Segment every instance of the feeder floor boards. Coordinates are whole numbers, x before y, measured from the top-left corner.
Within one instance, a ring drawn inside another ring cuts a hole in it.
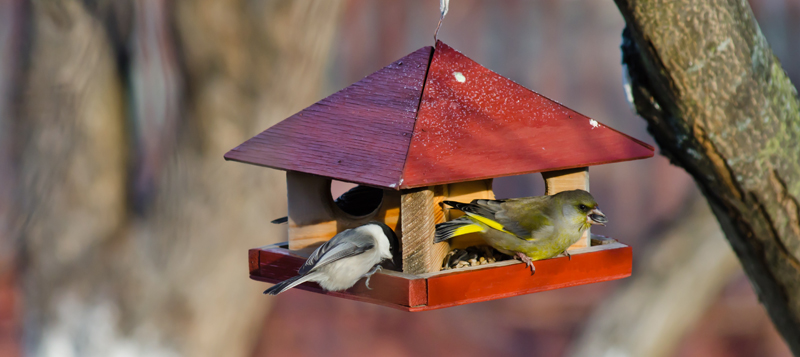
[[[387,270],[374,274],[370,280],[370,290],[365,285],[365,279],[361,279],[354,287],[342,292],[325,292],[315,283],[310,282],[299,285],[295,288],[322,294],[381,305],[412,312],[431,310],[580,285],[619,279],[630,276],[632,267],[632,249],[628,246],[608,238],[592,235],[592,246],[571,250],[570,257],[561,257],[535,261],[535,275],[521,261],[507,260],[489,264],[418,275],[413,275]],[[306,259],[285,248],[287,242],[249,250],[249,266],[251,279],[271,283],[276,283],[295,276]]]

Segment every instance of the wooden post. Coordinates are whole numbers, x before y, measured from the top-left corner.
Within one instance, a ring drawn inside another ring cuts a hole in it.
[[[435,229],[437,207],[434,201],[434,188],[429,187],[403,191],[401,197],[401,224],[402,235],[401,240],[403,260],[403,272],[410,274],[421,274],[439,271],[444,257],[448,253],[449,245],[445,242],[433,245]]]
[[[288,237],[290,250],[298,250],[327,240],[337,233],[337,225],[330,190],[330,179],[320,176],[292,171],[287,171],[288,212],[289,222]]]
[[[492,187],[492,178],[483,180],[455,183],[443,185],[444,188],[441,197],[437,196],[436,209],[440,209],[439,201],[450,200],[460,202],[470,202],[475,199],[495,199]],[[457,248],[465,248],[471,246],[487,244],[479,233],[474,233],[454,238],[449,241],[450,249]],[[460,211],[444,207],[443,216],[445,220],[451,220],[459,217],[464,214]]]
[[[328,240],[341,231],[359,226],[374,220],[383,222],[396,231],[399,237],[398,224],[400,203],[400,193],[394,190],[383,190],[383,197],[380,206],[374,213],[361,217],[355,217],[342,211],[334,202],[330,190],[331,180],[327,177],[292,171],[287,171],[288,210],[289,224],[288,232],[289,250],[299,250],[317,245]]]
[[[582,167],[580,168],[543,172],[542,175],[545,181],[545,195],[552,195],[564,191],[578,189],[589,191],[589,176],[588,167]],[[590,231],[588,228],[583,236],[568,249],[572,249],[590,246]]]

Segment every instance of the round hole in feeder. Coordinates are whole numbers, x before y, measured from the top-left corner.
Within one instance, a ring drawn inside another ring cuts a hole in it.
[[[364,217],[375,213],[381,206],[383,199],[383,189],[349,183],[340,181],[332,180],[331,185],[331,197],[336,205],[345,213],[354,217]]]

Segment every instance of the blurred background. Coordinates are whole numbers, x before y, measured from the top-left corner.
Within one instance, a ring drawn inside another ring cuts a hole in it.
[[[222,160],[222,154],[269,126],[423,46],[430,45],[439,14],[437,0],[243,1],[76,0],[63,2],[6,0],[0,2],[0,356],[185,355],[208,356],[416,355],[637,356],[790,356],[787,347],[772,325],[690,176],[663,157],[591,168],[591,190],[612,223],[592,232],[612,237],[634,247],[634,272],[631,278],[427,312],[411,313],[299,291],[289,291],[275,298],[260,295],[268,285],[248,280],[246,249],[285,240],[285,228],[268,224],[286,213],[284,173]],[[492,70],[607,125],[654,145],[643,120],[636,116],[625,99],[619,44],[624,23],[613,1],[566,0],[516,1],[454,0],[438,38]],[[800,78],[800,0],[750,0],[750,4],[770,45],[795,84]],[[494,189],[498,198],[544,194],[541,174],[495,179]],[[334,196],[347,188],[345,184],[333,186]]]

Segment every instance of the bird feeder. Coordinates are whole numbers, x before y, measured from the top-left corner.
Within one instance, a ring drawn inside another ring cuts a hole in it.
[[[493,72],[439,41],[434,48],[424,47],[286,119],[236,147],[225,155],[226,159],[287,171],[288,211],[288,242],[254,249],[249,252],[250,278],[272,284],[294,276],[307,257],[297,252],[320,244],[339,232],[377,219],[395,230],[402,245],[402,272],[384,270],[372,277],[368,290],[363,281],[344,292],[323,292],[316,283],[303,283],[299,288],[345,298],[384,305],[410,311],[421,311],[627,277],[631,274],[631,248],[614,240],[587,234],[570,249],[571,256],[535,261],[535,274],[515,259],[442,272],[442,262],[450,249],[483,243],[479,235],[469,235],[433,245],[435,224],[454,218],[458,211],[451,212],[440,203],[444,200],[467,201],[477,198],[493,199],[492,178],[541,172],[546,182],[546,195],[570,189],[589,189],[589,166],[653,157],[654,148],[570,109]],[[332,179],[354,183],[373,190],[372,206],[354,213],[333,201],[330,189]]]

